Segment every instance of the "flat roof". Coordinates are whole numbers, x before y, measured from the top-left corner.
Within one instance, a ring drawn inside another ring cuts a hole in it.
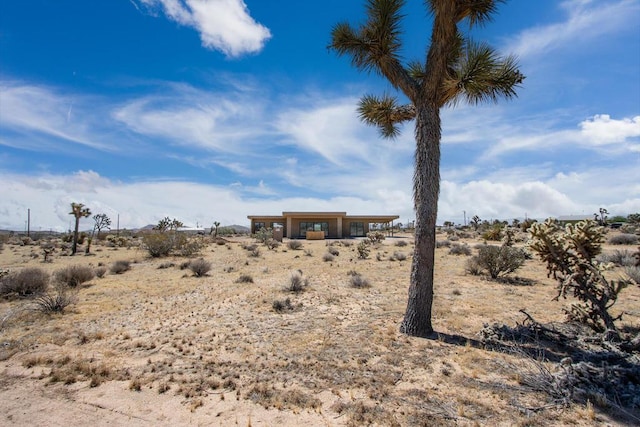
[[[345,212],[315,212],[309,211],[305,212],[301,211],[295,212],[285,212],[281,216],[269,215],[248,215],[247,219],[264,219],[283,220],[288,217],[295,218],[337,218],[339,217],[351,219],[374,220],[389,221],[400,218],[398,215],[349,215]]]

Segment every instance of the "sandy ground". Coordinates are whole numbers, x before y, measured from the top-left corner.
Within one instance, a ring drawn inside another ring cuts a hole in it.
[[[225,244],[210,243],[199,255],[213,265],[206,277],[194,277],[189,269],[180,268],[186,257],[150,258],[142,248],[113,248],[94,243],[92,256],[54,254],[52,262],[43,263],[41,247],[5,244],[0,256],[0,268],[38,267],[52,272],[70,265],[107,266],[119,260],[131,261],[131,270],[94,279],[79,289],[78,302],[61,315],[45,315],[34,310],[31,300],[0,300],[0,425],[33,426],[114,426],[239,425],[243,426],[444,425],[622,425],[629,423],[594,405],[549,406],[547,397],[519,384],[519,370],[528,362],[520,356],[475,346],[484,323],[514,325],[525,320],[521,308],[540,322],[563,322],[562,302],[552,301],[557,289],[538,260],[529,260],[515,275],[533,283],[528,286],[501,283],[465,273],[466,256],[451,255],[446,247],[437,249],[434,327],[440,335],[432,339],[411,338],[398,333],[406,302],[412,245],[409,234],[386,239],[366,260],[357,259],[356,241],[304,241],[301,251],[288,249],[286,243],[272,251],[261,245],[257,257],[242,247],[254,242],[249,237],[233,237]],[[627,288],[616,309],[626,312],[620,325],[640,328],[640,288]],[[305,292],[291,293],[282,290],[296,270],[310,282]],[[357,271],[372,284],[367,288],[349,287],[350,274]],[[293,310],[278,313],[272,305],[288,298]],[[331,261],[322,260],[330,245],[340,253]],[[408,257],[403,261],[392,260],[395,251]],[[251,276],[253,283],[237,282],[242,275]],[[480,241],[462,240],[473,246]]]

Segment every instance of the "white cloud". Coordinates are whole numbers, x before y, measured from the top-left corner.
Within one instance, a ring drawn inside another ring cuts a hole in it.
[[[640,10],[639,3],[635,0],[599,1],[571,0],[560,3],[561,7],[567,12],[566,20],[553,24],[531,28],[524,31],[504,47],[505,52],[511,52],[522,58],[526,58],[544,54],[548,56],[552,50],[565,48],[576,49],[578,43],[582,45],[598,39],[609,33],[623,31],[636,25],[638,16]]]
[[[57,146],[53,141],[62,140],[102,150],[107,150],[111,148],[95,139],[92,127],[96,121],[96,111],[89,108],[92,103],[87,97],[60,94],[47,87],[3,81],[0,85],[0,127],[11,131],[24,137],[10,137],[5,136],[0,140],[0,144],[12,146],[24,149],[43,149],[46,145]]]
[[[609,115],[604,114],[597,115],[580,123],[581,131],[581,135],[594,145],[601,145],[625,143],[631,138],[635,138],[640,137],[640,116],[636,116],[632,118],[625,118],[621,120],[611,119]]]
[[[176,145],[197,147],[225,152],[241,152],[255,136],[264,134],[269,128],[263,119],[262,100],[245,93],[231,92],[218,94],[213,92],[202,91],[183,85],[169,85],[165,90],[172,93],[165,95],[152,95],[130,101],[113,111],[113,118],[124,124],[130,129],[139,134],[162,139]]]
[[[210,49],[218,50],[230,57],[236,57],[246,53],[260,52],[271,35],[268,29],[254,20],[250,15],[247,7],[243,0],[137,0],[149,7],[161,7],[167,17],[182,25],[195,28],[199,32],[203,46]]]

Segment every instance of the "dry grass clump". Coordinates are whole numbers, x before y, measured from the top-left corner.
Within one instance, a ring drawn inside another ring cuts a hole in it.
[[[625,233],[621,233],[610,237],[607,243],[614,245],[634,245],[638,243],[638,236],[634,234]]]
[[[61,283],[57,283],[53,292],[41,294],[35,298],[34,302],[36,309],[46,314],[59,313],[63,313],[68,306],[77,303],[77,291],[70,288],[65,284]]]
[[[327,251],[324,255],[323,253],[323,261],[328,262],[330,262],[334,260],[334,255],[328,252]]]
[[[351,287],[358,288],[368,288],[371,286],[368,280],[360,275],[359,273],[355,272],[349,272],[350,277],[349,280],[349,284]]]
[[[308,278],[303,278],[301,272],[295,272],[291,274],[291,275],[287,284],[285,285],[284,290],[290,292],[298,293],[303,291],[309,286],[309,282]]]
[[[294,239],[287,242],[287,245],[288,249],[294,250],[298,250],[302,249],[303,245],[301,241],[297,240]]]
[[[200,258],[201,259],[194,260],[189,263],[189,268],[196,277],[202,277],[206,275],[211,270],[212,266],[210,262]]]
[[[404,240],[400,240],[395,243],[395,246],[400,247],[405,247],[409,244]]]
[[[290,312],[294,311],[296,308],[291,302],[290,298],[286,298],[285,300],[274,300],[272,304],[272,307],[277,313]]]
[[[439,240],[437,241],[436,242],[436,248],[449,247],[451,247],[452,243],[450,240],[445,240],[443,241]]]
[[[107,268],[103,266],[99,266],[94,270],[96,277],[101,278],[103,278],[107,271]]]
[[[254,283],[254,280],[252,276],[247,274],[242,274],[236,279],[235,283]]]
[[[405,253],[397,251],[395,251],[389,260],[392,261],[403,261],[407,259],[407,255]]]
[[[461,244],[455,243],[450,247],[449,254],[456,255],[461,255],[470,256],[471,254],[471,248],[466,244]]]
[[[50,278],[49,274],[40,268],[36,267],[30,267],[14,272],[9,272],[0,278],[0,295],[5,296],[16,294],[19,296],[27,296],[40,294],[46,290],[48,286]]]
[[[318,408],[322,405],[321,401],[309,394],[296,389],[279,390],[272,386],[262,383],[257,383],[247,393],[245,398],[263,406],[266,409],[273,407],[280,410],[284,409],[309,408],[313,409]]]
[[[131,270],[131,265],[130,261],[124,260],[119,260],[114,262],[110,268],[110,272],[113,274],[122,274],[127,271]]]
[[[65,284],[70,287],[77,287],[82,284],[91,280],[95,277],[95,273],[92,267],[80,265],[71,265],[59,270],[54,273],[54,280],[58,283]]]
[[[335,256],[339,256],[339,250],[333,246],[328,246],[327,248],[327,252],[332,255]]]
[[[597,260],[604,263],[611,263],[615,264],[619,266],[631,266],[635,265],[635,260],[634,256],[630,251],[626,250],[614,250],[613,252],[603,253],[597,256]]]
[[[624,271],[627,276],[638,285],[640,285],[640,267],[638,266],[627,266]]]

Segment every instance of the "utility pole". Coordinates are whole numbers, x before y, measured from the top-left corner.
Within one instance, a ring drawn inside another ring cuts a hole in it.
[[[464,222],[464,223],[465,228],[467,224],[466,217],[466,210],[463,210]]]
[[[28,208],[28,212],[27,225],[27,237],[30,237],[30,208]]]
[[[117,215],[117,236],[119,236],[119,212]]]

